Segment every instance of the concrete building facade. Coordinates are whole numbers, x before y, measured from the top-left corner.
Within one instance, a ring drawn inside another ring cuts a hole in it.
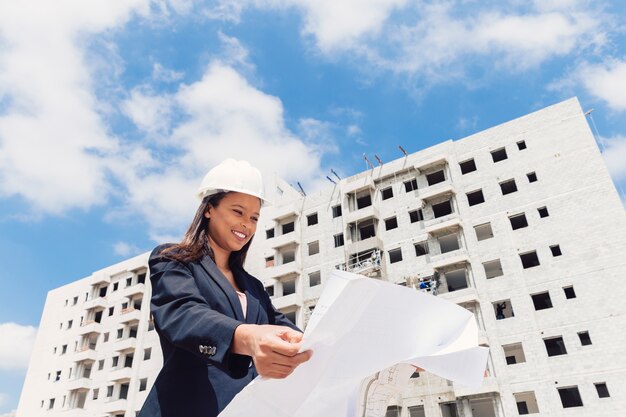
[[[246,268],[264,282],[276,306],[304,328],[331,270],[340,268],[427,292],[459,304],[474,313],[480,330],[480,343],[491,348],[483,386],[473,391],[424,372],[414,374],[402,389],[385,387],[383,375],[372,376],[386,401],[370,410],[370,415],[409,417],[461,416],[494,417],[525,415],[576,416],[619,415],[626,407],[626,360],[623,355],[626,339],[622,331],[626,310],[626,291],[621,281],[626,275],[626,214],[577,100],[571,99],[457,141],[449,141],[377,166],[345,179],[338,179],[326,189],[307,196],[277,178],[273,185],[275,204],[264,208]],[[18,417],[43,415],[86,416],[135,416],[153,382],[162,360],[157,335],[151,330],[145,254],[100,271],[49,293],[18,410]]]

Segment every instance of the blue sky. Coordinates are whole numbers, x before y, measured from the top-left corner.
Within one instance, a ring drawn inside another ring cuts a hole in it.
[[[363,154],[389,160],[399,157],[398,144],[412,152],[449,139],[457,139],[576,95],[585,110],[591,109],[609,171],[620,189],[626,191],[626,35],[621,2],[572,0],[501,1],[333,0],[237,0],[206,2],[179,0],[60,0],[56,2],[0,0],[0,301],[0,417],[14,411],[47,291],[180,235],[195,207],[193,192],[207,168],[227,157],[248,159],[267,173],[275,171],[292,183],[299,181],[308,191],[324,186],[331,168],[346,176],[365,169]]]

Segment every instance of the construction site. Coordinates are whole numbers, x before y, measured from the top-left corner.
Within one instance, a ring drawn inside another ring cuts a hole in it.
[[[377,156],[364,157],[365,171],[344,178],[332,170],[325,189],[309,193],[278,178],[267,179],[274,204],[263,208],[253,244],[246,260],[247,270],[263,282],[275,306],[301,328],[305,328],[331,270],[339,269],[386,281],[456,303],[474,314],[479,330],[479,344],[491,349],[481,388],[470,389],[416,368],[400,385],[391,371],[375,374],[368,380],[362,417],[505,417],[522,415],[567,416],[620,415],[626,407],[626,369],[624,324],[626,288],[621,283],[626,274],[626,214],[578,100],[573,98],[460,140],[449,140],[412,154],[399,147],[397,160],[383,161]],[[18,417],[41,415],[134,417],[143,403],[163,361],[149,311],[150,290],[146,253],[99,271],[49,292],[17,413]]]

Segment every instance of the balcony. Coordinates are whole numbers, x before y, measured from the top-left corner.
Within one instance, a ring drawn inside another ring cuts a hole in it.
[[[122,295],[127,297],[131,297],[138,294],[144,294],[145,290],[145,284],[143,283],[138,283],[123,289],[122,294]]]
[[[94,286],[98,286],[102,284],[109,284],[111,280],[111,277],[107,274],[101,271],[96,272],[91,275],[90,279],[90,285]]]
[[[421,161],[413,165],[415,169],[421,172],[425,171],[440,165],[447,165],[448,163],[446,156],[440,156],[436,157]]]
[[[369,251],[373,249],[383,249],[383,243],[381,239],[377,236],[372,236],[362,240],[348,242],[346,247],[347,253],[351,254],[360,253],[365,251]]]
[[[74,362],[79,362],[84,361],[91,362],[95,362],[97,358],[97,352],[93,349],[92,349],[88,346],[84,346],[86,347],[79,348],[75,353],[73,358]]]
[[[500,391],[498,383],[496,378],[492,376],[488,376],[483,379],[483,382],[480,387],[476,388],[469,388],[453,382],[454,393],[456,397],[463,397],[479,395],[494,393],[499,393]]]
[[[300,234],[297,229],[293,231],[285,234],[279,235],[269,239],[268,240],[272,248],[277,248],[292,244],[300,245]]]
[[[301,265],[300,261],[297,260],[287,263],[266,268],[266,278],[273,278],[275,279],[279,277],[288,275],[293,274],[299,274],[301,269]]]
[[[90,389],[91,387],[91,380],[85,377],[81,377],[68,381],[66,384],[67,389],[70,391],[78,390],[81,391],[85,391]]]
[[[297,305],[301,305],[301,302],[298,304],[298,298],[297,294],[293,293],[295,294],[290,294],[285,296],[277,297],[276,297],[272,299],[272,303],[276,309],[284,309],[284,308],[292,306]]]
[[[287,204],[275,207],[272,207],[273,211],[272,220],[277,221],[290,217],[295,217],[300,215],[300,209],[295,203]]]
[[[424,201],[428,201],[433,200],[437,198],[455,194],[455,190],[452,184],[448,181],[441,183],[436,185],[419,192],[419,197]]]
[[[105,413],[114,414],[123,414],[126,412],[128,404],[126,399],[111,399],[104,403],[103,410]]]
[[[103,332],[102,331],[103,327],[101,323],[98,323],[92,320],[89,320],[84,322],[82,326],[80,327],[79,332],[80,335],[85,335],[93,333],[99,334]]]
[[[372,204],[372,205],[359,209],[354,210],[349,212],[345,215],[345,223],[353,223],[359,221],[363,221],[372,218],[378,218],[380,217],[378,209]]]
[[[109,373],[108,378],[111,381],[120,381],[125,382],[130,380],[133,372],[132,367],[120,367],[122,368],[117,368],[113,370]]]
[[[127,307],[129,308],[122,309],[120,316],[120,323],[127,323],[138,322],[141,320],[142,316],[142,311],[138,309],[132,308],[134,307]]]
[[[113,347],[115,351],[122,352],[130,351],[134,351],[136,347],[137,343],[137,339],[134,337],[130,337],[128,338],[122,339],[115,342]]]
[[[479,302],[478,294],[475,288],[471,287],[468,287],[463,289],[457,290],[450,292],[446,292],[447,288],[443,288],[443,291],[438,293],[438,295],[447,300],[453,302],[457,304],[470,304]]]
[[[344,194],[352,193],[360,191],[367,189],[374,189],[375,187],[373,179],[370,175],[366,175],[355,179],[349,182],[341,182],[341,192]]]
[[[451,232],[460,228],[461,228],[461,224],[459,218],[455,216],[454,218],[449,218],[448,220],[440,222],[430,222],[428,226],[423,230],[430,235],[433,236],[444,234],[444,232]]]
[[[465,264],[469,263],[469,259],[465,249],[463,248],[447,253],[432,255],[430,259],[431,264],[429,265],[436,270],[455,265]]]
[[[99,296],[97,297],[89,300],[84,303],[84,308],[87,310],[96,308],[101,309],[106,309],[108,305],[106,297],[101,297]]]

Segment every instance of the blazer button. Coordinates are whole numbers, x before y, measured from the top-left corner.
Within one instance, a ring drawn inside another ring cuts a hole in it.
[[[210,354],[211,356],[215,355],[216,351],[216,347],[214,346],[213,347],[212,346],[210,350]]]
[[[206,347],[203,345],[199,345],[199,352],[203,354],[206,352]]]

